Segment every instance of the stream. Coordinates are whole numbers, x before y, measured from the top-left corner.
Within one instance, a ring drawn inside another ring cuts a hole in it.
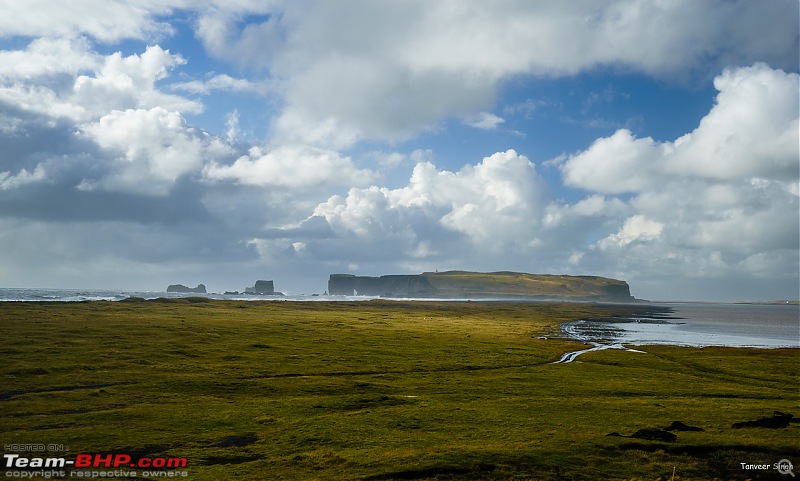
[[[630,317],[612,317],[605,319],[586,319],[568,322],[561,325],[563,337],[594,346],[564,354],[555,364],[572,362],[579,356],[587,352],[608,349],[619,349],[631,352],[642,352],[625,346],[660,345],[671,345],[693,347],[717,346],[763,348],[800,348],[800,305],[791,303],[749,304],[686,302],[682,303],[665,303],[664,307],[653,306],[653,311]]]
[[[593,342],[594,347],[576,351],[568,352],[563,355],[560,360],[556,361],[550,364],[560,364],[573,362],[576,358],[582,354],[589,352],[610,349],[615,349],[638,353],[645,353],[645,351],[637,350],[625,347],[621,344],[601,344]]]

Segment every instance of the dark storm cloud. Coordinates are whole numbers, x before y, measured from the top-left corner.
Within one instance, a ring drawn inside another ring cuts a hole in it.
[[[211,216],[199,198],[199,192],[192,186],[177,188],[166,197],[157,197],[124,193],[100,191],[83,191],[76,189],[73,185],[53,184],[42,182],[11,189],[0,191],[0,217],[19,218],[43,221],[68,222],[127,221],[147,224],[152,223],[169,224],[206,223],[212,220]]]
[[[22,110],[16,107],[0,101],[0,172],[9,171],[13,174],[24,168],[31,171],[40,163],[53,159],[79,155],[83,155],[87,149],[97,150],[87,143],[76,141],[74,126],[71,122],[61,119],[54,119]]]

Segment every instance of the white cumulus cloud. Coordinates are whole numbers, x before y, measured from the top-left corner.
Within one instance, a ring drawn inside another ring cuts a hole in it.
[[[598,139],[587,150],[559,160],[565,183],[592,192],[614,195],[625,200],[627,217],[614,219],[617,226],[595,244],[588,244],[580,261],[585,266],[616,265],[622,276],[671,273],[690,277],[761,276],[770,271],[775,278],[796,279],[800,228],[796,187],[800,173],[800,130],[798,126],[798,75],[758,64],[753,66],[726,70],[713,82],[719,92],[714,106],[694,130],[673,141],[659,142],[649,138],[637,138],[628,130],[621,130],[609,137]],[[550,211],[552,222],[558,221],[563,209]]]
[[[30,0],[23,2],[12,0],[1,0],[0,9],[4,14],[0,17],[0,36],[76,37],[86,34],[105,42],[110,42],[128,38],[144,38],[154,35],[162,35],[172,32],[172,26],[155,18],[170,13],[174,7],[184,6],[188,3],[184,0],[76,0],[68,3],[45,0]]]
[[[39,182],[45,180],[46,174],[44,167],[40,164],[31,173],[26,169],[21,169],[17,174],[13,175],[8,171],[0,172],[0,190],[12,189],[27,184]]]
[[[135,54],[124,56],[119,52],[106,56],[90,52],[84,42],[35,40],[25,50],[0,52],[0,61],[5,57],[12,63],[0,68],[0,101],[28,112],[79,122],[95,120],[113,110],[159,107],[182,112],[197,113],[203,109],[201,105],[184,97],[163,93],[156,83],[167,76],[169,70],[185,62],[181,57],[157,46],[148,47],[141,55]],[[33,59],[30,63],[19,59]]]
[[[493,114],[486,112],[482,112],[480,115],[468,118],[464,120],[464,123],[472,127],[483,130],[495,130],[499,124],[505,122],[505,120]]]
[[[433,128],[444,119],[477,116],[491,108],[500,82],[516,75],[568,76],[600,66],[620,66],[655,76],[680,77],[708,75],[730,65],[744,65],[760,59],[789,69],[797,63],[797,6],[785,1],[760,2],[630,1],[461,2],[457,0],[389,2],[350,0],[339,2],[277,2],[264,8],[270,13],[262,22],[242,23],[235,7],[221,7],[203,12],[196,32],[211,53],[242,66],[266,69],[271,77],[280,80],[285,109],[273,125],[274,134],[289,141],[337,148],[348,147],[363,139],[402,140],[422,130]],[[763,35],[763,25],[770,25],[771,35]]]
[[[346,198],[335,196],[315,209],[314,215],[325,219],[338,235],[351,235],[369,241],[376,241],[384,237],[399,239],[404,245],[398,247],[404,251],[420,253],[446,251],[449,247],[439,239],[428,236],[443,229],[451,232],[451,239],[459,239],[479,249],[486,249],[495,253],[524,251],[535,238],[546,197],[546,186],[533,165],[527,158],[510,149],[485,158],[478,165],[467,165],[458,172],[440,171],[429,161],[417,164],[406,187],[395,189],[380,188],[375,186],[365,189],[351,189]],[[450,249],[459,250],[465,246],[451,245]]]
[[[197,94],[207,95],[216,90],[238,92],[249,92],[264,95],[271,89],[270,85],[266,82],[254,82],[244,79],[232,77],[226,74],[217,74],[204,81],[195,80],[187,82],[175,83],[170,86],[171,89]]]
[[[635,241],[651,241],[656,239],[661,235],[664,225],[661,223],[648,219],[641,215],[634,215],[626,220],[620,231],[607,237],[598,243],[601,248],[609,248],[614,246],[623,247],[628,245]]]
[[[694,131],[671,142],[658,142],[650,138],[636,138],[629,130],[620,130],[610,137],[599,139],[587,150],[569,158],[561,167],[567,184],[602,193],[645,192],[663,184],[665,178],[674,179],[692,177],[723,181],[757,177],[788,182],[797,178],[800,171],[797,140],[799,131],[797,106],[800,101],[798,94],[798,75],[771,68],[763,63],[749,67],[727,70],[715,79],[714,84],[719,91],[715,104]]]
[[[299,145],[284,145],[270,150],[259,147],[252,147],[247,155],[243,155],[229,165],[212,162],[207,165],[204,171],[205,177],[210,180],[232,180],[240,184],[266,187],[305,188],[326,185],[353,185],[364,184],[373,178],[374,174],[370,171],[356,168],[351,159],[344,157],[333,151]]]
[[[206,161],[231,154],[228,146],[217,139],[188,127],[180,114],[156,107],[148,110],[140,109],[113,112],[103,117],[97,122],[83,126],[84,134],[110,155],[114,165],[112,171],[101,179],[83,181],[82,188],[99,186],[105,189],[150,194],[166,194],[179,177],[191,172],[199,172]]]

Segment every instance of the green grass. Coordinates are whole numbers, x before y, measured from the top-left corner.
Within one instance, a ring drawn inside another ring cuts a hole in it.
[[[476,294],[484,296],[534,296],[564,298],[598,298],[621,296],[619,289],[629,294],[627,284],[623,281],[603,277],[532,274],[505,271],[501,272],[485,273],[462,271],[449,271],[445,272],[427,272],[423,275],[441,296],[468,297]]]
[[[190,479],[321,479],[577,479],[670,479],[675,467],[677,479],[769,479],[768,474],[742,471],[738,463],[773,463],[785,457],[800,465],[799,424],[780,429],[731,429],[733,423],[771,415],[774,409],[800,415],[798,350],[645,347],[646,354],[607,350],[584,354],[574,364],[548,364],[582,345],[553,337],[559,322],[629,312],[637,307],[557,304],[394,302],[322,303],[205,301],[194,299],[164,302],[0,303],[2,443],[66,444],[74,452],[128,451],[150,456],[188,457]],[[701,432],[680,432],[675,443],[605,436],[614,431],[627,435],[645,427],[664,427],[677,420],[705,429]],[[244,446],[230,446],[226,440],[239,439]]]

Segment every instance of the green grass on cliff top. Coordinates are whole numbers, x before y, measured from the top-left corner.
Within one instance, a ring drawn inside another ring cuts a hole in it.
[[[449,293],[467,294],[473,292],[488,294],[526,296],[583,297],[609,296],[608,288],[624,288],[627,284],[621,280],[592,276],[577,276],[534,274],[507,272],[482,273],[463,271],[449,271],[438,273],[427,272],[422,275],[440,292]]]
[[[774,410],[800,415],[798,350],[646,347],[644,354],[610,350],[587,353],[571,364],[548,364],[581,344],[549,338],[564,320],[628,313],[637,307],[554,304],[393,302],[319,303],[211,301],[191,299],[157,302],[1,303],[0,433],[3,443],[64,444],[72,453],[113,451],[189,458],[189,480],[459,479],[518,480],[670,479],[675,469],[675,479],[768,479],[773,473],[741,470],[740,463],[773,463],[785,457],[800,465],[799,427],[732,429],[733,423],[771,415]],[[679,433],[676,443],[606,436],[613,431],[628,435],[642,428],[667,426],[676,419],[705,431]]]

